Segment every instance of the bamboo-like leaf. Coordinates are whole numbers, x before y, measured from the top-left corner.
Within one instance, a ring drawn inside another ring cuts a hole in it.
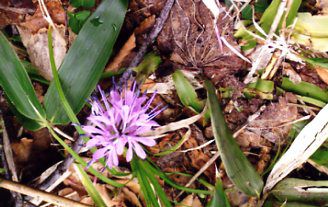
[[[11,46],[11,45],[4,35],[0,31],[0,84],[9,99],[11,103],[15,108],[19,114],[28,119],[32,122],[35,122],[33,126],[38,126],[34,129],[41,127],[44,116],[45,118],[45,113],[39,101],[38,100],[31,82],[22,63],[20,61],[18,57]]]
[[[317,115],[312,121],[305,126],[295,139],[287,151],[279,160],[275,165],[272,170],[268,177],[264,190],[266,192],[273,188],[276,184],[286,176],[293,170],[301,165],[322,145],[328,137],[328,122],[327,118],[328,114],[328,105],[326,105]]]
[[[219,178],[216,183],[215,190],[212,200],[208,203],[206,207],[230,207],[230,204],[227,198],[223,188],[222,182]]]
[[[127,0],[104,0],[98,7],[96,11],[90,16],[82,28],[73,44],[69,50],[60,68],[59,73],[60,80],[65,94],[69,102],[75,113],[79,112],[85,104],[86,100],[94,89],[102,74],[103,69],[109,58],[123,22],[127,6]],[[45,96],[45,106],[48,119],[55,124],[64,124],[69,121],[55,87],[55,83],[52,82]]]
[[[219,151],[228,176],[231,180],[236,186],[238,188],[246,194],[253,196],[259,196],[261,193],[263,185],[263,181],[259,175],[245,156],[235,141],[230,130],[227,126],[219,103],[216,94],[215,89],[213,85],[209,80],[205,80],[205,86],[207,90],[209,108],[211,113],[211,117],[212,127],[217,146]]]
[[[184,106],[193,108],[196,112],[200,113],[203,110],[204,104],[201,100],[199,100],[196,92],[194,88],[188,80],[183,74],[180,70],[176,70],[173,74],[173,79],[177,93],[179,97],[181,102]]]
[[[89,195],[93,200],[96,206],[99,207],[106,207],[106,205],[95,187],[90,179],[88,175],[84,170],[82,166],[78,164],[74,164],[75,171],[76,171],[78,176]]]
[[[287,178],[280,182],[271,192],[279,201],[283,201],[287,200],[293,202],[293,201],[300,202],[308,202],[315,203],[321,206],[325,206],[328,205],[328,180],[322,181],[317,181],[305,180],[293,178]]]

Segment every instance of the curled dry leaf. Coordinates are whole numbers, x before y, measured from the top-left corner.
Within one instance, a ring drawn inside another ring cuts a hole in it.
[[[11,146],[13,151],[14,157],[15,162],[22,163],[27,162],[29,159],[32,152],[33,142],[33,140],[31,139],[23,138],[18,142],[14,143],[13,142]]]
[[[52,80],[52,74],[49,60],[48,45],[47,29],[48,25],[47,21],[45,20],[39,7],[38,7],[35,13],[31,16],[27,16],[24,22],[20,23],[17,27],[19,31],[22,41],[27,50],[30,59],[33,65],[34,65],[38,68],[41,75],[48,80]],[[60,1],[56,0],[57,1],[50,1],[46,2],[47,7],[50,14],[57,28],[56,32],[53,32],[53,44],[55,60],[57,68],[61,65],[67,50],[67,40],[65,37],[65,20],[66,14],[62,6]]]
[[[328,70],[324,68],[320,67],[317,67],[315,68],[318,74],[322,81],[324,81],[327,85],[328,83]]]

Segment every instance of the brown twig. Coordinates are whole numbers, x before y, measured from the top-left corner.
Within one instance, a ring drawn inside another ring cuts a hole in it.
[[[58,206],[67,207],[87,207],[88,205],[83,204],[66,198],[62,197],[49,193],[26,186],[15,182],[2,179],[0,179],[0,187],[26,195],[33,197],[40,197],[45,201],[54,204]]]
[[[120,80],[118,85],[119,87],[125,84],[129,79],[132,74],[132,69],[138,65],[139,64],[146,53],[148,48],[155,40],[161,31],[168,17],[175,0],[167,0],[165,5],[161,12],[160,16],[156,19],[156,22],[147,39],[143,43],[140,48],[136,55],[132,60],[129,66],[122,76]]]

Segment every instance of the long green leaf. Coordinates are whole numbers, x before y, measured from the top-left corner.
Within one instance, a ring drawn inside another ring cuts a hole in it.
[[[85,104],[86,100],[94,89],[102,74],[102,71],[106,64],[111,54],[115,42],[117,38],[125,16],[128,0],[104,0],[98,7],[96,11],[90,16],[82,28],[73,44],[69,50],[60,68],[59,76],[65,95],[69,102],[75,113],[79,112]],[[55,124],[66,124],[69,120],[63,107],[55,87],[55,83],[52,82],[45,96],[45,106],[48,119]]]
[[[19,113],[23,116],[27,118],[32,122],[38,122],[34,124],[41,127],[45,113],[39,101],[38,100],[31,82],[23,66],[11,45],[4,35],[0,31],[0,84],[9,99],[11,103]]]
[[[293,202],[293,201],[300,202],[311,202],[319,204],[323,206],[328,205],[328,180],[322,181],[317,181],[305,180],[293,178],[287,178],[280,182],[271,192],[278,200],[283,201],[287,200]]]
[[[161,201],[162,204],[166,207],[170,207],[172,206],[170,202],[163,189],[158,182],[159,181],[155,178],[155,174],[152,173],[150,169],[145,166],[144,163],[148,161],[144,161],[140,159],[138,161],[140,165],[144,171],[147,176],[149,180],[152,184],[157,195]]]
[[[140,187],[146,202],[147,206],[152,207],[160,207],[160,206],[156,198],[155,192],[153,190],[151,186],[149,181],[143,171],[142,166],[140,166],[138,160],[140,158],[133,158],[131,162],[131,166],[133,174],[137,177]]]
[[[76,171],[82,183],[89,195],[93,200],[96,206],[99,207],[106,207],[106,205],[94,185],[90,179],[88,175],[84,170],[82,166],[78,164],[76,164]]]
[[[282,81],[281,88],[282,88],[287,91],[290,91],[296,93],[300,95],[311,97],[322,101],[326,103],[328,102],[328,93],[319,87],[310,83],[302,81],[303,82],[298,83],[294,83],[288,78],[284,77]]]
[[[207,90],[209,108],[211,113],[211,119],[213,131],[217,146],[219,151],[228,176],[231,180],[236,186],[238,188],[246,194],[259,197],[263,187],[263,181],[259,175],[247,159],[236,143],[229,128],[227,126],[219,103],[216,94],[215,89],[213,85],[209,80],[205,80],[205,86]]]

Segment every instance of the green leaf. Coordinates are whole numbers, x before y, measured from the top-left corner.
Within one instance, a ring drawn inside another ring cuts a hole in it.
[[[177,189],[182,190],[187,192],[200,194],[207,195],[211,194],[211,192],[210,191],[194,189],[181,186],[177,184],[168,178],[168,177],[165,173],[160,170],[156,168],[151,164],[150,165],[149,161],[145,161],[144,164],[144,166],[148,169],[155,175],[157,175],[162,179],[169,185]]]
[[[216,183],[215,190],[212,200],[208,203],[206,207],[230,207],[230,204],[225,193],[223,187],[222,182],[219,178]]]
[[[283,77],[282,83],[281,86],[284,90],[293,92],[300,95],[305,96],[311,97],[317,99],[326,103],[328,102],[328,93],[319,87],[313,84],[306,82],[303,81],[299,83],[293,83],[293,82],[288,79],[290,78]]]
[[[263,186],[263,182],[261,178],[241,150],[235,141],[230,130],[227,126],[225,122],[224,116],[217,98],[214,86],[209,80],[205,80],[205,86],[207,90],[208,99],[207,97],[209,107],[211,114],[211,119],[212,127],[217,146],[223,163],[228,176],[235,186],[247,195],[259,197],[261,193]]]
[[[161,62],[161,58],[155,54],[154,53],[150,53],[146,55],[143,60],[138,66],[133,69],[137,74],[136,77],[136,81],[139,83],[141,83],[145,81],[149,76],[151,74],[156,70]]]
[[[275,18],[275,16],[277,13],[281,0],[273,0],[270,5],[265,11],[263,14],[262,18],[261,16],[260,24],[264,31],[267,33],[269,32],[272,24]],[[286,26],[288,26],[292,24],[297,14],[297,12],[300,6],[302,1],[300,0],[293,0],[292,5],[288,13],[288,15],[286,19]],[[282,22],[286,13],[284,13],[280,21],[279,25],[278,30],[281,28]]]
[[[258,79],[256,82],[252,83],[249,84],[248,87],[249,88],[255,89],[262,92],[266,93],[270,93],[273,92],[274,88],[274,82],[269,80]]]
[[[94,89],[102,74],[102,72],[112,52],[113,47],[118,35],[123,22],[127,6],[127,0],[104,0],[93,14],[88,19],[82,28],[73,44],[69,50],[59,70],[59,77],[65,94],[71,107],[72,107],[75,113],[79,112],[85,104],[86,100]],[[69,122],[69,119],[66,114],[55,87],[55,83],[52,82],[45,96],[45,106],[48,119],[54,124],[64,124]],[[92,23],[95,19],[100,23],[99,25]]]
[[[85,10],[74,13],[68,13],[69,19],[69,20],[68,24],[70,28],[71,28],[74,33],[78,34],[81,29],[83,25],[86,21],[87,19],[90,15],[90,11]]]
[[[45,113],[39,101],[38,100],[31,82],[26,71],[23,66],[11,45],[4,35],[0,31],[0,84],[9,99],[11,103],[20,114],[25,117],[31,120],[31,122],[37,122],[34,124],[41,126],[45,116]]]
[[[291,202],[310,202],[319,204],[322,206],[328,205],[328,180],[323,181],[319,181],[305,180],[293,178],[287,178],[278,183],[276,186],[271,192],[279,201],[283,201],[287,200]]]
[[[328,148],[324,147],[319,148],[313,155],[312,155],[310,159],[318,164],[323,166],[327,168],[328,168]]]
[[[105,203],[98,192],[93,183],[90,179],[88,175],[80,164],[76,164],[76,170],[77,174],[80,179],[82,184],[85,188],[85,189],[88,193],[88,194],[92,199],[97,207],[106,207],[106,205]]]
[[[197,94],[195,90],[191,84],[188,80],[183,74],[180,70],[176,70],[173,74],[173,79],[177,93],[179,97],[181,102],[184,106],[193,108],[196,112],[200,113],[203,110],[204,104],[200,99],[199,101]]]
[[[90,8],[95,6],[95,0],[70,0],[70,4],[75,7],[77,8],[81,7]]]

